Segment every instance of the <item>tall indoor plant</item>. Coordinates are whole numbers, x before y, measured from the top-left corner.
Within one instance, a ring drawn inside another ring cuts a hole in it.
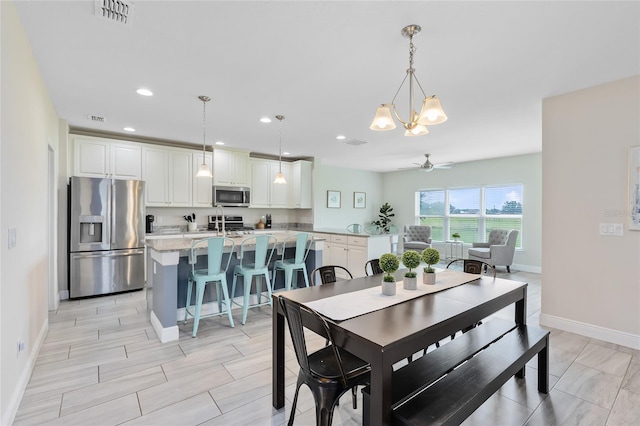
[[[417,290],[417,274],[412,270],[417,267],[418,267],[421,261],[421,256],[417,251],[413,250],[406,250],[402,255],[402,263],[410,270],[404,274],[403,283],[403,288],[407,290]]]
[[[399,260],[397,256],[391,253],[386,253],[380,256],[379,264],[381,269],[385,272],[382,283],[382,294],[386,295],[391,296],[396,294],[396,290],[395,273],[399,267]]]
[[[380,207],[378,218],[379,216],[379,219],[370,223],[376,226],[384,232],[382,233],[389,233],[390,231],[391,223],[392,219],[391,218],[395,216],[393,209],[387,201]]]
[[[437,249],[431,248],[427,248],[422,251],[421,255],[422,259],[427,265],[423,270],[423,284],[435,284],[436,279],[436,275],[435,271],[432,267],[432,265],[437,264],[440,259],[440,255]]]

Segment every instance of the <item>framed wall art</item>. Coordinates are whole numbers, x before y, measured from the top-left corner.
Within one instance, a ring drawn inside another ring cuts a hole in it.
[[[629,196],[630,218],[629,229],[632,230],[640,231],[640,146],[635,147],[631,147],[629,157]]]
[[[328,190],[327,193],[327,207],[330,208],[340,208],[341,206],[341,192],[339,191]]]
[[[366,208],[366,193],[364,192],[354,192],[354,199],[353,197],[354,208]]]

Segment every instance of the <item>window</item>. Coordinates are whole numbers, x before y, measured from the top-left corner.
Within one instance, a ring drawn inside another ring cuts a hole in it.
[[[496,228],[509,229],[515,229],[519,231],[516,247],[521,249],[523,204],[523,185],[519,184],[510,185],[430,190],[416,192],[416,223],[432,226],[432,239],[442,241],[450,239],[451,234],[458,233],[463,241],[471,242],[478,241],[486,241],[489,231]]]

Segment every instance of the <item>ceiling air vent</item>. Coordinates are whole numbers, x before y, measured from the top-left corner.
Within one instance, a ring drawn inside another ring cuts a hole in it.
[[[346,144],[354,146],[359,146],[368,143],[368,142],[360,140],[355,139],[351,139],[344,142]]]
[[[94,122],[104,123],[106,120],[105,118],[100,116],[94,115],[88,115],[89,120],[90,120]]]
[[[121,0],[95,0],[95,15],[101,18],[127,25],[131,25],[133,16],[134,7],[134,3]]]

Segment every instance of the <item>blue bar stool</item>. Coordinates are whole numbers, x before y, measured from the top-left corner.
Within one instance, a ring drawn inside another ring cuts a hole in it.
[[[282,247],[282,258],[274,263],[274,280],[275,282],[276,273],[280,270],[284,271],[285,277],[285,289],[290,290],[292,285],[292,281],[295,271],[302,271],[306,286],[309,287],[309,281],[306,266],[306,260],[312,244],[313,242],[313,236],[308,233],[300,233],[287,237],[284,241]],[[285,259],[287,243],[291,244],[295,239],[295,254],[293,259]]]
[[[271,305],[272,288],[269,276],[269,267],[277,241],[275,237],[267,235],[256,235],[243,240],[241,244],[238,256],[240,264],[235,266],[232,284],[232,295],[235,295],[236,282],[239,275],[243,277],[243,306],[242,325],[246,323],[247,312],[249,307],[255,307],[267,304]],[[249,298],[253,276],[256,276],[256,288],[257,304],[249,305]],[[265,277],[268,296],[268,301],[262,304],[262,277]],[[254,263],[245,263],[245,251],[255,251]]]
[[[184,322],[186,325],[188,314],[194,318],[194,323],[192,337],[196,337],[200,319],[211,316],[227,314],[231,327],[234,327],[234,323],[231,310],[231,304],[228,292],[226,274],[234,249],[235,243],[230,238],[222,238],[214,237],[195,241],[191,244],[189,262],[192,266],[188,276],[187,293]],[[214,282],[216,286],[216,296],[218,303],[218,312],[201,316],[201,310],[204,292],[206,285],[211,282]],[[196,249],[203,248],[206,242],[208,260],[207,265],[207,269],[196,269],[197,258]],[[196,289],[195,301],[195,313],[190,312],[192,289],[195,284]],[[223,268],[223,256],[225,246],[229,247],[229,256]],[[222,305],[223,301],[226,309],[223,312]]]

